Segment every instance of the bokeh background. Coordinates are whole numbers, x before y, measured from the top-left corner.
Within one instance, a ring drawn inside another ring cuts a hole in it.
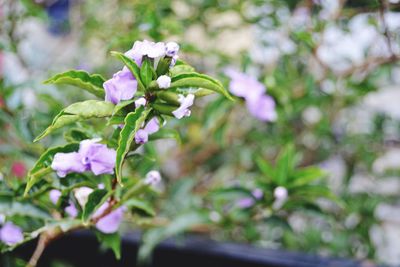
[[[110,56],[110,51],[128,51],[135,40],[176,41],[181,45],[181,57],[202,72],[218,77],[229,89],[229,79],[225,74],[227,67],[250,74],[264,84],[276,103],[277,119],[272,122],[262,122],[251,116],[241,98],[234,102],[212,95],[198,100],[191,117],[171,124],[180,134],[180,139],[146,144],[142,152],[147,156],[130,163],[131,172],[143,174],[154,167],[160,169],[163,175],[162,195],[155,200],[160,211],[159,222],[181,218],[193,211],[208,211],[213,224],[203,225],[188,224],[182,228],[207,235],[216,240],[242,242],[264,247],[292,250],[323,255],[345,257],[400,266],[400,76],[400,1],[396,0],[263,0],[160,0],[0,0],[0,177],[12,186],[23,182],[27,171],[47,146],[63,142],[62,132],[39,143],[31,142],[65,105],[91,97],[71,87],[57,87],[41,83],[52,75],[70,69],[80,69],[110,77],[121,65]],[[247,206],[240,201],[256,189],[261,189],[265,197]],[[284,203],[277,203],[276,189],[280,185],[288,190]],[[146,227],[146,221],[127,220],[128,228]],[[150,233],[146,238],[150,245],[158,240]],[[88,131],[95,131],[98,126],[94,122]]]

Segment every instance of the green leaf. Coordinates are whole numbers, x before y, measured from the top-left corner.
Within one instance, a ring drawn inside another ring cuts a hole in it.
[[[257,157],[256,159],[256,163],[259,169],[260,169],[264,176],[271,179],[272,180],[275,175],[275,169],[270,164],[260,157]]]
[[[134,103],[136,101],[132,99],[133,100],[125,100],[120,102],[115,106],[113,111],[113,115],[120,114],[124,108]],[[133,106],[134,108],[134,105]]]
[[[103,88],[104,79],[101,75],[95,74],[92,75],[84,71],[78,70],[71,70],[66,72],[58,74],[49,79],[44,82],[46,84],[64,84],[76,86],[81,88],[87,91],[100,98],[105,98],[105,92]]]
[[[297,163],[297,158],[294,150],[294,146],[292,145],[287,145],[282,152],[278,155],[275,173],[276,174],[275,179],[275,181],[278,185],[285,186],[288,181],[289,176],[290,177],[294,170]]]
[[[170,72],[170,76],[173,77],[178,75],[182,73],[195,72],[195,69],[191,66],[186,64],[182,64],[180,65],[176,65],[172,68],[171,68],[169,72]]]
[[[28,173],[27,177],[28,181],[25,190],[24,195],[27,195],[32,186],[36,183],[45,175],[52,172],[52,169],[50,168],[53,158],[56,153],[62,152],[67,153],[79,150],[79,143],[71,143],[66,145],[50,148],[42,154],[32,168]]]
[[[15,201],[13,198],[5,197],[0,197],[0,214],[7,216],[14,216],[16,215],[47,220],[52,218],[52,216],[44,210],[34,205],[30,202],[25,201],[19,202]]]
[[[68,142],[79,142],[83,140],[90,139],[92,138],[91,134],[86,131],[82,129],[77,128],[73,128],[64,133],[64,139]]]
[[[122,178],[122,167],[125,157],[129,151],[132,143],[134,139],[136,133],[140,128],[146,119],[147,115],[150,113],[151,109],[146,109],[142,106],[138,108],[133,112],[129,113],[125,118],[124,122],[124,126],[120,133],[118,144],[116,160],[116,174],[118,182],[121,184]]]
[[[75,103],[66,108],[59,113],[53,120],[52,124],[35,139],[34,142],[38,141],[54,131],[64,126],[75,122],[89,119],[94,118],[100,118],[109,117],[113,114],[114,106],[111,102],[100,101],[96,100],[88,100],[81,102]]]
[[[175,130],[171,129],[160,129],[159,131],[149,136],[149,141],[152,141],[160,139],[175,139],[180,145],[182,142],[179,132]]]
[[[135,61],[129,58],[122,53],[113,51],[112,50],[111,54],[116,57],[124,63],[131,72],[136,79],[138,83],[138,86],[139,90],[143,91],[145,90],[145,86],[144,86],[142,81],[140,77],[140,69],[136,63],[135,62]]]
[[[143,83],[145,87],[147,87],[153,79],[152,80],[153,72],[150,60],[149,58],[145,58],[142,63],[142,65],[140,69],[140,76]]]
[[[108,198],[110,194],[108,192],[106,189],[96,189],[89,195],[88,200],[83,210],[82,216],[82,220],[86,222],[88,221],[93,212],[99,208]]]
[[[129,199],[125,202],[122,204],[128,208],[133,208],[138,209],[146,213],[147,215],[154,216],[156,215],[156,213],[149,203],[142,200],[141,200],[133,198]]]
[[[229,99],[233,101],[232,97],[219,81],[214,79],[209,76],[195,72],[187,72],[185,73],[181,73],[177,75],[172,77],[171,88],[185,88],[190,90],[192,88],[201,88],[210,90],[218,93],[223,95]]]
[[[119,234],[117,233],[109,234],[105,234],[98,231],[95,231],[96,235],[100,243],[106,247],[107,248],[112,249],[117,260],[119,260],[121,257],[121,238]]]

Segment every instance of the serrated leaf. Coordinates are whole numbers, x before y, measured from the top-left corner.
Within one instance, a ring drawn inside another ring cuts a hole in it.
[[[152,80],[153,72],[150,60],[149,58],[145,58],[142,63],[140,70],[140,77],[145,87],[147,87],[153,79]]]
[[[96,231],[96,235],[100,243],[106,247],[107,248],[112,249],[117,260],[119,260],[121,257],[121,238],[119,234],[117,233],[109,234],[105,234],[98,231]]]
[[[139,90],[143,91],[145,90],[145,86],[144,86],[142,81],[140,77],[140,69],[138,65],[137,65],[135,61],[129,58],[123,54],[119,52],[112,51],[111,54],[116,57],[123,62],[126,66],[131,72],[136,79],[138,83],[138,86]]]
[[[129,151],[132,143],[134,139],[136,133],[140,128],[144,122],[148,114],[150,113],[151,109],[146,109],[142,106],[138,108],[133,112],[129,113],[125,118],[124,122],[124,126],[120,133],[119,138],[117,151],[116,162],[116,176],[119,183],[121,184],[122,178],[122,167],[125,157]]]
[[[207,75],[202,74],[195,72],[188,72],[184,73],[181,73],[177,75],[172,77],[172,82],[170,87],[173,88],[202,88],[210,90],[223,95],[229,99],[233,101],[232,97],[219,81],[216,80]]]
[[[156,213],[149,203],[142,200],[137,199],[133,199],[131,198],[122,204],[128,208],[133,208],[138,209],[144,212],[148,215],[153,216],[155,216]]]
[[[89,119],[94,118],[100,118],[109,117],[113,114],[114,106],[115,105],[110,102],[94,100],[86,100],[88,101],[78,102],[73,104],[69,106],[60,112],[53,120],[52,124],[33,141],[35,142],[43,138],[52,132],[64,126],[75,122]]]
[[[55,154],[61,152],[67,153],[79,150],[79,143],[71,143],[66,145],[50,148],[42,154],[32,168],[28,173],[27,178],[28,179],[24,194],[24,195],[28,194],[30,188],[44,176],[52,171],[50,167]]]
[[[49,79],[44,82],[46,84],[64,84],[76,86],[85,90],[91,93],[100,98],[105,98],[105,92],[103,88],[103,84],[105,80],[101,75],[95,74],[90,74],[84,71],[80,70],[71,70],[66,72],[58,74]]]
[[[86,222],[87,222],[94,211],[96,210],[108,199],[109,195],[107,190],[103,189],[95,189],[89,196],[86,204],[83,210],[82,216],[82,220]]]

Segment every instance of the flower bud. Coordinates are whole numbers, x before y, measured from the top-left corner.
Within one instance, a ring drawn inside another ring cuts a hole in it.
[[[176,42],[168,42],[166,45],[166,56],[172,57],[176,55],[177,55],[178,52],[180,47]]]
[[[158,76],[157,83],[160,89],[166,89],[170,87],[171,83],[171,79],[170,77],[166,75],[163,75],[159,77]]]
[[[161,181],[161,174],[157,171],[153,170],[149,172],[148,172],[145,179],[145,184],[149,185],[154,186],[158,185]]]

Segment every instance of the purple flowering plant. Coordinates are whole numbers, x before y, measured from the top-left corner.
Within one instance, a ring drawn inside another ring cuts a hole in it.
[[[33,142],[38,141],[67,125],[95,119],[104,121],[103,129],[89,134],[81,127],[65,133],[66,144],[48,148],[40,157],[29,172],[24,193],[17,196],[18,201],[10,199],[1,209],[0,213],[5,215],[0,232],[1,248],[6,251],[34,238],[39,238],[38,248],[29,262],[29,266],[36,266],[41,253],[39,249],[61,235],[77,229],[88,228],[94,230],[100,241],[114,250],[116,257],[120,256],[118,230],[125,216],[137,216],[136,210],[147,216],[154,216],[155,212],[147,197],[155,193],[155,188],[162,180],[160,173],[155,170],[150,170],[144,178],[132,177],[124,172],[124,164],[140,146],[150,141],[170,137],[170,132],[164,128],[169,118],[181,119],[190,116],[196,98],[214,93],[233,99],[221,83],[209,76],[196,72],[193,67],[178,58],[179,46],[176,42],[162,43],[164,42],[135,41],[132,48],[125,53],[112,52],[112,55],[124,63],[124,67],[107,80],[100,75],[78,70],[72,70],[53,76],[44,84],[63,84],[76,86],[94,95],[99,99],[74,103],[65,108],[54,118],[52,122]],[[20,208],[25,210],[16,212],[38,220],[41,227],[32,229],[17,220],[13,220],[14,208]]]

